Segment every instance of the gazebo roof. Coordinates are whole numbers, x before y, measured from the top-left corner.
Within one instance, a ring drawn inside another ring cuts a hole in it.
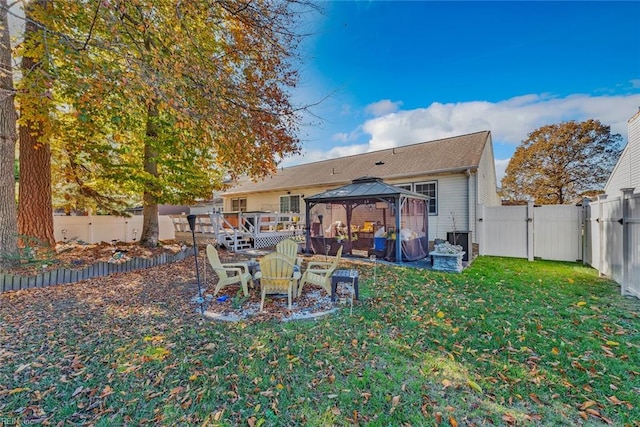
[[[337,188],[309,197],[305,197],[305,202],[316,203],[325,203],[345,201],[349,200],[356,201],[368,199],[384,199],[397,198],[403,196],[409,198],[423,200],[429,200],[428,196],[406,190],[383,182],[381,178],[365,176],[354,180],[350,184]]]

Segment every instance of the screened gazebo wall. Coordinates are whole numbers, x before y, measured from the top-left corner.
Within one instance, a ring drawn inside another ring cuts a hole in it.
[[[343,245],[343,253],[356,254],[366,256],[374,255],[392,261],[410,261],[426,258],[428,250],[428,197],[418,193],[414,193],[385,183],[380,178],[365,177],[354,180],[351,184],[305,198],[306,206],[306,247],[307,253],[312,252],[329,255],[335,254],[339,247]]]

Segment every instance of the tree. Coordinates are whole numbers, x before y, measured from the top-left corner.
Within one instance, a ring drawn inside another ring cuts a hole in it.
[[[591,119],[583,122],[572,121],[544,126],[532,132],[517,148],[507,167],[505,176],[502,181],[502,192],[512,200],[524,200],[533,199],[536,204],[563,204],[572,203],[578,198],[596,191],[602,190],[621,152],[621,135],[610,133],[610,127],[595,120]]]
[[[17,219],[14,168],[15,158],[15,147],[17,138],[16,125],[16,111],[14,103],[15,93],[13,82],[13,71],[11,61],[11,48],[7,12],[8,14],[7,0],[0,0],[0,270],[13,266],[17,261]]]
[[[297,1],[253,2],[238,0],[176,2],[167,0],[112,1],[74,0],[47,3],[41,0],[30,16],[46,33],[39,44],[26,45],[34,54],[46,52],[50,80],[51,90],[47,92],[61,107],[34,116],[50,120],[39,129],[52,130],[48,135],[57,159],[65,160],[63,177],[83,194],[103,202],[114,199],[102,191],[104,182],[112,193],[117,188],[125,196],[137,191],[143,201],[144,224],[140,242],[153,246],[158,242],[157,205],[163,202],[188,202],[208,194],[221,184],[223,174],[262,176],[275,170],[279,158],[299,150],[297,133],[298,112],[291,104],[289,90],[297,84],[297,73],[291,68],[299,36],[290,30],[305,4]],[[42,86],[29,81],[31,99],[36,99]]]
[[[26,4],[25,14],[26,20],[23,44],[20,49],[22,57],[21,67],[22,77],[18,85],[18,97],[20,109],[19,136],[19,156],[20,164],[19,177],[18,228],[20,235],[33,239],[44,245],[55,245],[53,222],[51,179],[51,149],[49,141],[52,130],[50,116],[53,112],[54,106],[52,100],[53,75],[50,71],[44,40],[44,31],[37,21],[37,14],[50,6],[48,0],[34,0]]]

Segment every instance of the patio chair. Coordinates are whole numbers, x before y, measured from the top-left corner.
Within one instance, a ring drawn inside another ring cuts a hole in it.
[[[298,243],[291,239],[286,239],[279,242],[276,246],[276,252],[281,253],[290,257],[294,261],[296,265],[300,266],[302,262],[302,258],[298,256]]]
[[[260,271],[256,272],[255,279],[260,280],[261,294],[261,298],[260,311],[263,311],[264,301],[267,294],[280,294],[287,293],[288,299],[288,309],[292,310],[292,300],[296,294],[296,284],[300,277],[300,272],[294,271],[294,261],[288,256],[277,252],[273,252],[266,255],[259,260],[260,266]]]
[[[331,287],[331,277],[338,265],[342,254],[343,246],[340,246],[333,260],[329,262],[313,261],[308,264],[307,268],[302,276],[298,290],[298,296],[302,295],[302,289],[306,283],[317,285],[323,288],[330,296],[332,292]]]
[[[218,281],[215,287],[213,295],[215,295],[223,288],[229,285],[236,284],[240,284],[242,288],[244,295],[248,297],[248,283],[253,280],[249,270],[248,264],[244,263],[223,263],[221,262],[217,251],[213,245],[209,244],[206,249],[208,261],[218,277]]]

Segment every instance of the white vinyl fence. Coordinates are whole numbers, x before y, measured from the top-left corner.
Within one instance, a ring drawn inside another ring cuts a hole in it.
[[[530,203],[525,206],[508,206],[486,207],[481,204],[478,208],[478,227],[479,255],[488,255],[526,258],[530,260],[537,258],[566,261],[576,261],[582,259],[582,207],[567,205],[535,206]]]
[[[124,242],[131,242],[139,240],[141,236],[143,216],[139,215],[128,217],[122,217],[106,215],[90,215],[86,216],[54,216],[54,237],[57,242],[70,241],[74,239],[83,241],[91,244],[103,242],[110,242],[114,240]],[[159,215],[159,240],[170,240],[175,239],[175,233],[173,223],[170,217],[166,215]]]
[[[633,194],[633,189],[623,189],[620,197],[608,198],[604,196],[599,196],[598,200],[585,204],[585,238],[586,246],[584,262],[599,270],[600,274],[611,278],[621,285],[621,293],[632,295],[640,298],[640,194]]]
[[[488,255],[526,258],[530,260],[536,258],[565,261],[575,261],[580,260],[598,270],[600,274],[611,278],[621,285],[622,294],[640,297],[640,194],[633,194],[633,189],[623,189],[620,197],[608,198],[602,194],[596,201],[585,200],[583,206],[559,205],[535,206],[531,203],[526,206],[504,206],[492,207],[478,206],[477,230],[480,255]]]

